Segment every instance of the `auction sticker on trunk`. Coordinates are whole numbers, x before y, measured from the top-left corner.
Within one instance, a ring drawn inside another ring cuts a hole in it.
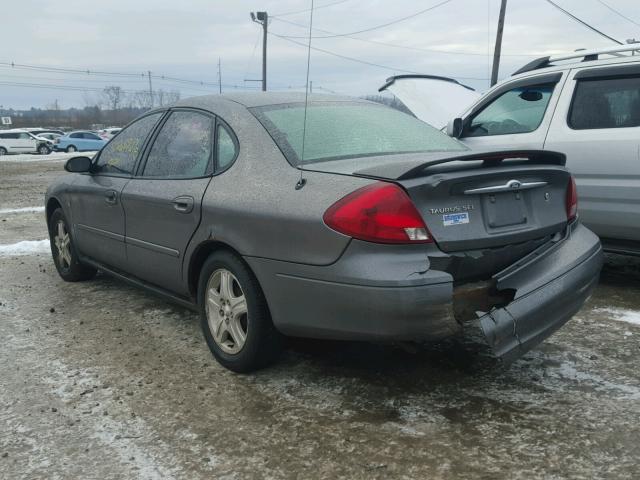
[[[462,213],[446,214],[442,216],[444,226],[448,226],[464,224],[469,224],[469,212],[464,212]]]

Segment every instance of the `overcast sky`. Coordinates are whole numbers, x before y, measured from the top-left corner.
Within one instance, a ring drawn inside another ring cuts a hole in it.
[[[275,34],[294,37],[308,35],[309,12],[287,14],[310,8],[308,0],[174,0],[110,0],[105,2],[21,0],[5,2],[2,19],[0,61],[42,67],[71,68],[140,74],[139,78],[59,73],[0,65],[0,104],[6,108],[44,107],[57,99],[62,108],[90,104],[100,97],[99,90],[108,85],[119,85],[129,91],[149,88],[145,72],[207,82],[217,82],[217,61],[221,57],[223,91],[260,85],[243,80],[260,78],[261,58],[261,27],[250,20],[249,11],[265,10],[273,16],[268,29]],[[487,89],[490,57],[487,52],[492,52],[500,0],[451,0],[440,7],[389,26],[354,35],[358,38],[414,48],[397,48],[345,37],[313,38],[312,46],[338,54],[381,65],[386,68],[359,63],[312,50],[310,77],[315,89],[355,95],[373,94],[388,76],[406,71],[449,76],[480,90]],[[575,22],[543,0],[508,0],[500,78],[505,77],[536,56],[615,44]],[[411,15],[444,0],[315,0],[316,9],[314,16],[314,36],[327,36],[329,32],[342,34],[367,29]],[[622,41],[640,36],[640,6],[638,0],[555,0],[558,4],[602,31]],[[307,49],[290,41],[306,43],[304,38],[286,39],[268,36],[268,80],[270,89],[304,88]],[[215,86],[188,85],[153,79],[154,89],[178,89],[183,97],[218,92]],[[7,83],[79,87],[77,91],[9,85]],[[607,5],[631,19],[627,20],[608,9]]]

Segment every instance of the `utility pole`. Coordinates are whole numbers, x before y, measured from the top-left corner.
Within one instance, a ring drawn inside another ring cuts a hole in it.
[[[309,92],[311,95],[313,92],[313,81],[310,81],[310,85]]]
[[[221,59],[219,56],[218,65],[218,78],[219,90],[219,94],[222,94],[222,84],[221,65]]]
[[[267,91],[267,40],[268,18],[268,13],[265,11],[260,11],[255,13],[253,12],[250,13],[251,18],[254,22],[262,25],[263,31],[263,42],[262,77],[262,91]]]
[[[154,103],[153,91],[152,86],[151,73],[152,72],[148,71],[148,81],[149,85],[150,105],[152,109],[154,105]]]
[[[505,15],[506,10],[507,0],[501,0],[501,4],[498,23],[494,53],[492,72],[491,77],[491,86],[494,86],[497,82],[500,61],[501,49],[504,25]]]

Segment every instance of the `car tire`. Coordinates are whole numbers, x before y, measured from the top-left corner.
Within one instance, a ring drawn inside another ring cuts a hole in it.
[[[51,150],[48,146],[44,145],[40,145],[38,148],[38,153],[42,155],[47,155],[51,153]]]
[[[276,360],[284,346],[284,336],[274,327],[264,294],[256,278],[246,264],[237,256],[227,251],[218,251],[209,256],[201,270],[198,286],[198,303],[201,319],[201,326],[208,345],[216,360],[227,369],[239,373],[247,373],[267,366]]]
[[[69,282],[74,282],[88,280],[94,277],[97,273],[97,269],[83,264],[79,261],[69,226],[62,209],[59,208],[54,211],[49,220],[48,224],[50,243],[54,263],[59,274],[62,279]]]
[[[67,147],[66,150],[67,153],[73,153],[78,151],[78,150],[75,146],[71,145]]]
[[[0,147],[0,156],[7,155],[8,152],[7,151],[4,147]]]

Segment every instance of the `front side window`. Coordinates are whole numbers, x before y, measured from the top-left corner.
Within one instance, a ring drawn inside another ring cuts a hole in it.
[[[222,170],[228,167],[235,159],[237,150],[233,138],[227,129],[223,125],[219,124],[217,128],[217,163],[218,169]]]
[[[595,129],[635,127],[640,126],[640,77],[626,77],[624,78],[594,79],[579,80],[576,87],[568,121],[570,127],[574,129]]]
[[[213,118],[196,112],[178,111],[172,113],[159,132],[149,153],[142,176],[149,177],[190,178],[201,177],[211,173],[210,164],[212,148]],[[119,138],[126,132],[121,132],[115,139]]]
[[[494,100],[473,116],[465,126],[462,136],[467,137],[489,136],[498,135],[526,133],[534,131],[538,128],[542,121],[554,88],[555,84],[548,84],[525,86],[514,88],[504,93]]]
[[[466,151],[466,147],[442,132],[414,117],[388,107],[362,102],[314,102],[307,107],[305,139],[303,151],[304,103],[298,103],[255,108],[251,110],[271,135],[292,165],[298,165],[323,161],[404,153],[443,151]]]
[[[131,124],[103,148],[93,169],[95,173],[123,175],[131,175],[138,155],[147,137],[163,113],[156,113],[144,117]]]

